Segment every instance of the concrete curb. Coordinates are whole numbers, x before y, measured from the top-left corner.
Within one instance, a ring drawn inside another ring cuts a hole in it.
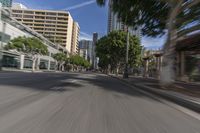
[[[200,113],[200,103],[196,101],[194,101],[190,99],[185,99],[181,97],[175,96],[173,95],[160,90],[157,90],[152,87],[150,87],[142,85],[130,83],[130,82],[123,79],[121,79],[117,77],[110,75],[109,76],[111,77],[119,80],[129,84],[130,85],[135,87],[138,88],[142,89],[142,90],[150,93],[160,97],[161,98],[163,98],[174,103],[189,109],[198,113]]]

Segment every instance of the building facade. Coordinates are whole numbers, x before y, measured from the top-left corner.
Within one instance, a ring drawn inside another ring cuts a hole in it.
[[[72,47],[71,47],[73,39],[75,43],[78,41],[78,31],[75,36],[74,34],[74,38],[72,37],[73,35],[73,20],[69,12],[63,11],[40,10],[29,9],[23,8],[19,8],[25,6],[20,6],[19,4],[17,5],[13,5],[12,10],[12,17],[16,19],[18,21],[34,30],[48,39],[54,43],[59,44],[63,46],[70,52],[71,52]]]
[[[53,43],[27,26],[24,25],[20,23],[16,20],[10,17],[9,11],[6,11],[6,9],[3,9],[1,13],[2,17],[0,21],[0,38],[1,48],[5,46],[10,40],[20,36],[33,37],[37,38],[40,40],[47,46],[48,50],[48,55],[38,55],[38,58],[36,63],[35,66],[34,66],[36,70],[55,70],[56,68],[56,61],[52,56],[57,53],[62,52],[68,54],[65,48],[61,46],[57,46]],[[15,50],[8,51],[4,50],[3,51],[2,65],[4,68],[25,69],[32,69],[32,67],[33,61],[31,56],[27,54],[24,54]]]
[[[88,53],[87,49],[79,49],[79,55],[85,59],[85,60],[89,59],[87,57]]]
[[[80,28],[77,22],[73,22],[73,28],[72,37],[71,52],[73,54],[78,54],[79,52],[79,43],[78,39],[79,41]]]
[[[11,7],[12,5],[12,0],[0,0],[0,2],[2,5],[2,7]]]
[[[118,30],[127,31],[127,26],[122,22],[121,21],[116,12],[115,14],[112,10],[112,0],[110,0],[109,3],[108,18],[108,33],[114,31]],[[141,32],[140,27],[130,27],[129,25],[128,30],[131,35],[135,35],[136,36],[139,38],[141,38]]]
[[[95,52],[97,42],[98,40],[98,33],[93,33],[93,38],[92,51],[92,63],[93,69],[97,69],[98,68],[98,64],[96,54],[96,50]]]
[[[176,45],[176,54],[174,71],[176,72],[176,79],[179,80],[189,82],[200,82],[200,32],[190,35],[183,39],[178,41]]]
[[[85,55],[85,54],[81,54],[84,53],[86,53],[86,56],[87,57],[84,59],[87,59],[92,65],[92,56],[93,58],[92,53],[92,46],[93,42],[90,40],[80,40],[79,43],[79,52],[80,50],[79,54],[80,56],[84,55]],[[87,52],[82,52],[82,51],[86,51]],[[85,56],[83,56],[84,58]]]

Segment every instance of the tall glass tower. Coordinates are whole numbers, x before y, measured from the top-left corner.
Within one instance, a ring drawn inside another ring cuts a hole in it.
[[[11,7],[12,5],[12,0],[0,0],[0,4],[1,3],[3,7]]]

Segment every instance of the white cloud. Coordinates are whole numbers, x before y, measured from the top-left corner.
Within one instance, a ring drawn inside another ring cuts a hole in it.
[[[80,32],[80,35],[79,40],[92,40],[92,35],[88,34],[84,32]]]
[[[13,5],[18,4],[22,4],[20,5],[24,6],[29,9],[42,9],[51,10],[55,9],[51,6],[38,5],[38,3],[36,2],[32,2],[23,1],[19,2],[13,2]]]
[[[94,3],[97,1],[95,0],[92,0],[85,2],[72,6],[66,8],[63,10],[71,10],[80,8]]]
[[[142,39],[142,44],[145,48],[152,49],[158,49],[162,48],[166,40],[166,36],[162,36],[162,37],[157,38],[159,37],[156,38],[144,37]]]

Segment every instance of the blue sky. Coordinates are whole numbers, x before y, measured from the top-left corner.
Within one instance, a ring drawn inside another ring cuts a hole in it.
[[[107,32],[107,26],[108,10],[107,6],[105,7],[98,7],[95,1],[97,0],[13,0],[14,2],[21,3],[28,7],[28,8],[39,9],[61,10],[69,10],[74,20],[78,22],[80,26],[81,30],[81,38],[84,39],[90,39],[92,38],[92,34],[93,32],[97,32],[102,36],[106,34]],[[150,49],[154,49],[161,48],[162,44],[164,43],[165,39],[164,37],[155,39],[149,38],[144,37],[143,39],[142,37],[142,45],[149,48]]]

